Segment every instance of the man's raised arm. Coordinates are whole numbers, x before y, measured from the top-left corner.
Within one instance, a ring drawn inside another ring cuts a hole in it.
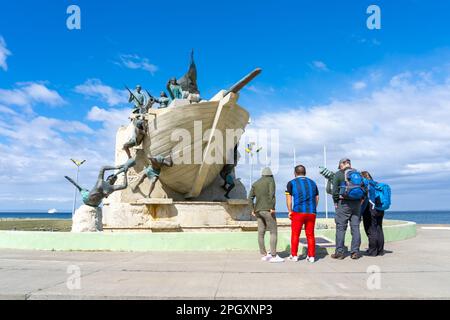
[[[120,165],[119,167],[109,166],[103,166],[100,171],[98,177],[98,179],[104,179],[104,175],[106,171],[116,170],[120,169]]]

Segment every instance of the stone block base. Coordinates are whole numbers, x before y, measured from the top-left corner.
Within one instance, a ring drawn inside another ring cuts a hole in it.
[[[103,231],[102,216],[102,208],[95,208],[88,206],[84,205],[75,211],[73,218],[72,227],[72,232],[78,233],[81,232],[94,232]]]
[[[221,229],[226,230],[240,227],[240,222],[252,220],[250,208],[245,202],[207,202],[165,201],[167,203],[133,204],[128,204],[124,203],[116,204],[108,204],[103,207],[103,221],[105,230],[124,230],[128,231],[133,230],[137,231],[142,230],[157,232],[180,231],[218,231],[214,229]]]

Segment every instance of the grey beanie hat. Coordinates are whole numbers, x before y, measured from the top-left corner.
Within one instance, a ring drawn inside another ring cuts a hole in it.
[[[268,167],[267,167],[263,169],[261,175],[264,176],[273,176],[273,174],[270,168]]]
[[[346,162],[350,162],[351,164],[351,160],[348,158],[344,158],[339,161],[338,169],[340,168],[341,164],[345,163]]]

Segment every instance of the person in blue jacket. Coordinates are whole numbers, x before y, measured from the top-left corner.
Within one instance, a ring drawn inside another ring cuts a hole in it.
[[[367,189],[367,195],[361,209],[365,231],[369,240],[369,247],[365,255],[374,257],[384,254],[384,243],[383,220],[385,212],[376,209],[375,207],[379,207],[379,203],[380,199],[377,199],[375,189],[376,183],[369,172],[365,171],[361,173],[364,179],[364,183]]]

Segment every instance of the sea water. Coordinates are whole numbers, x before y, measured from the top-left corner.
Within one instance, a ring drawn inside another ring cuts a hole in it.
[[[69,212],[63,212],[52,214],[50,214],[46,212],[0,212],[0,219],[38,219],[40,220],[45,219],[43,220],[51,219],[64,220],[68,220],[72,219],[72,214]]]
[[[450,224],[450,211],[387,211],[385,215],[385,219],[394,220],[403,220],[415,222],[419,224]],[[61,212],[53,214],[49,214],[46,212],[0,212],[0,219],[59,219],[68,220],[72,218],[72,214],[69,212]],[[277,213],[277,217],[282,218],[287,218],[288,214],[284,212]],[[317,216],[320,218],[325,218],[325,212],[319,212]],[[334,212],[329,213],[329,218],[334,218]]]

